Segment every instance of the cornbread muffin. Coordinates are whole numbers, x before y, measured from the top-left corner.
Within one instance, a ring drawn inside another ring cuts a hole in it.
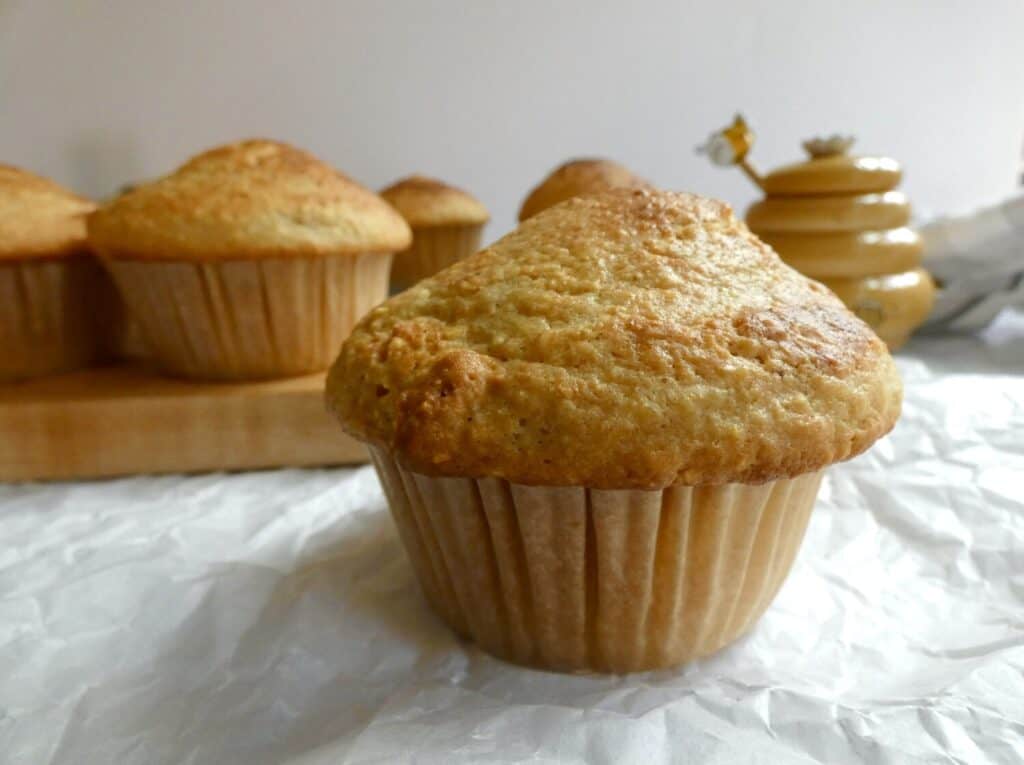
[[[392,264],[391,283],[392,291],[400,291],[435,273],[478,249],[484,227],[490,217],[486,208],[475,198],[463,191],[431,178],[415,175],[395,183],[380,192],[381,197],[395,208],[412,228],[413,241],[409,249],[396,255]]]
[[[550,668],[630,671],[672,665],[713,652],[744,633],[767,607],[784,579],[800,544],[824,468],[860,453],[892,428],[900,411],[902,385],[884,344],[827,289],[789,268],[721,203],[692,195],[648,190],[618,190],[569,200],[527,221],[508,236],[372,310],[349,336],[327,378],[327,402],[346,431],[368,444],[400,533],[428,599],[454,628],[502,658]]]
[[[105,276],[87,249],[84,216],[94,208],[93,204],[52,182],[14,167],[0,165],[0,349],[0,381],[4,382],[72,370],[92,363],[102,347],[102,327],[96,318],[101,308]]]
[[[604,159],[577,159],[565,163],[554,170],[525,198],[519,213],[519,222],[523,221],[552,206],[575,196],[604,191],[616,188],[651,188],[650,184],[618,163]]]
[[[169,373],[204,379],[257,379],[303,374],[325,369],[358,317],[386,297],[391,254],[408,246],[412,235],[404,219],[379,197],[300,149],[269,140],[250,140],[217,148],[195,157],[169,176],[138,186],[106,204],[88,218],[88,238],[112,274],[134,318],[139,322],[149,354]]]

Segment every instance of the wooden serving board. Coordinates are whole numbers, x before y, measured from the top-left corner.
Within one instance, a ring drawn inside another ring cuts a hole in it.
[[[19,383],[0,385],[0,481],[92,478],[141,473],[189,472],[277,467],[330,465],[363,462],[369,459],[363,446],[344,434],[326,411],[323,396],[324,374],[257,383],[199,383],[161,377],[138,366],[104,367]]]

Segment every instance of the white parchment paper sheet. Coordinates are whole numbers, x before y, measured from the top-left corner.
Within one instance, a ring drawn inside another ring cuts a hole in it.
[[[280,471],[224,476],[152,477],[90,483],[0,487],[0,761],[35,765],[101,763],[549,763],[1001,763],[1024,762],[1024,320],[1010,315],[981,339],[927,339],[912,345],[899,361],[907,386],[905,413],[896,431],[867,454],[830,472],[796,566],[775,603],[750,636],[715,657],[680,670],[622,677],[564,676],[521,669],[496,661],[454,638],[428,611],[415,586],[372,470]]]

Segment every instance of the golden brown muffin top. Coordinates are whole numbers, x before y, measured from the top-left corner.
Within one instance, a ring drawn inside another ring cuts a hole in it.
[[[222,259],[329,255],[400,251],[409,245],[412,235],[403,218],[377,195],[305,152],[280,142],[257,139],[222,146],[198,155],[170,175],[132,189],[101,207],[88,218],[89,239],[98,252],[114,257],[149,259]]]
[[[457,225],[483,225],[491,217],[483,204],[466,192],[435,179],[419,175],[413,175],[399,181],[381,191],[380,196],[397,210],[412,227],[452,226]]]
[[[901,381],[884,344],[827,289],[789,268],[720,202],[688,194],[648,190],[619,190],[569,200],[527,221],[498,242],[371,310],[344,344],[326,382],[328,403],[349,434],[392,450],[407,468],[430,475],[497,477],[524,484],[642,489],[735,482],[757,483],[813,471],[862,451],[894,425],[901,405]]]
[[[576,196],[604,191],[616,188],[651,188],[649,183],[618,163],[604,159],[577,159],[565,163],[557,168],[529,193],[524,201],[519,213],[519,218],[521,222],[556,204]]]
[[[94,204],[49,180],[12,166],[0,165],[0,258],[11,259],[60,257],[81,253],[86,250],[86,236],[85,215],[96,208]]]

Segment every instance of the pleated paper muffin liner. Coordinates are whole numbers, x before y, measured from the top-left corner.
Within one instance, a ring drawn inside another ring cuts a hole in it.
[[[517,663],[552,669],[627,672],[672,666],[712,653],[737,639],[762,615],[788,574],[806,529],[822,475],[821,471],[765,484],[669,488],[662,491],[606,490],[523,486],[498,479],[436,478],[407,471],[385,450],[372,446],[370,451],[403,542],[427,599],[439,615],[457,632],[498,657]]]
[[[87,256],[50,260],[9,261],[0,265],[0,383],[69,371],[87,366],[98,357],[100,346],[100,321],[96,318],[103,307],[99,302],[104,295],[105,277],[97,263]]]
[[[413,232],[413,242],[410,248],[396,255],[392,264],[391,281],[392,292],[403,290],[449,266],[462,258],[474,253],[479,249],[483,229],[482,225],[461,225],[459,226],[442,226],[415,228]]]
[[[356,322],[372,307],[386,298],[391,255],[374,253],[306,258],[259,259],[203,262],[109,259],[105,261],[126,304],[131,320],[137,321],[146,354],[169,373],[193,378],[217,380],[265,379],[311,373],[327,369]]]
[[[143,361],[150,355],[146,348],[141,326],[126,310],[122,308],[122,316],[118,326],[118,330],[113,340],[112,354],[119,359],[137,361]]]

